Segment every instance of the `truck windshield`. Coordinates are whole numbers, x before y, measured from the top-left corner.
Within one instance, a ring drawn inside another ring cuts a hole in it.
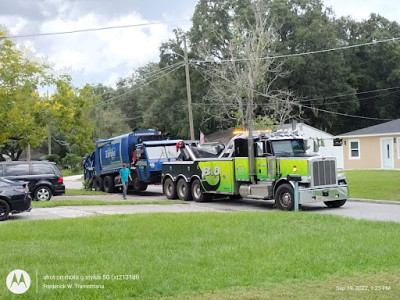
[[[170,145],[166,146],[146,146],[146,148],[148,159],[154,159],[161,160],[159,159],[177,158],[179,154],[180,153],[176,151],[176,146],[174,145]]]
[[[301,156],[305,155],[304,142],[304,141],[300,139],[295,139],[297,140],[286,140],[272,141],[272,147],[275,155],[278,156]]]

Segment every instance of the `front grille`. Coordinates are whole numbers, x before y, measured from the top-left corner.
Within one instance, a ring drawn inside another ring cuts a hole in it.
[[[313,184],[314,186],[318,186],[335,185],[336,183],[336,177],[335,160],[324,160],[322,161],[315,161],[312,163],[313,177]]]

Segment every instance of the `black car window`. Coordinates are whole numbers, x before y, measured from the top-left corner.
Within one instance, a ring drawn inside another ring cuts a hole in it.
[[[33,164],[33,175],[51,174],[54,174],[54,170],[51,165],[47,164]]]
[[[10,164],[5,166],[6,168],[6,175],[9,176],[16,176],[29,175],[29,164],[25,163],[27,164]]]

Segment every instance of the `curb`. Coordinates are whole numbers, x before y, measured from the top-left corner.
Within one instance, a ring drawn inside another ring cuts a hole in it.
[[[400,201],[381,200],[363,199],[353,198],[351,198],[347,201],[358,202],[372,203],[379,204],[387,204],[400,205]]]

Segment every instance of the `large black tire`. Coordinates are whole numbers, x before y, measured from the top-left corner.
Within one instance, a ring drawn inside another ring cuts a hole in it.
[[[50,188],[46,186],[40,186],[35,190],[34,195],[34,199],[36,199],[38,201],[48,201],[50,200],[52,196],[52,192]]]
[[[114,181],[112,177],[110,176],[106,176],[104,179],[103,183],[103,187],[105,192],[110,193],[114,192],[115,187],[114,186]]]
[[[8,216],[10,212],[10,207],[8,203],[5,200],[1,199],[0,200],[0,221],[4,221],[7,220]]]
[[[195,179],[192,184],[191,189],[192,197],[194,201],[199,202],[205,202],[210,200],[211,199],[211,195],[204,192],[203,188],[199,180],[200,179]]]
[[[98,177],[95,177],[93,183],[93,184],[95,191],[103,191],[103,182],[101,178],[101,177],[96,176]]]
[[[163,185],[163,192],[166,197],[171,200],[176,199],[178,198],[176,188],[176,184],[172,179],[168,177],[164,182]]]
[[[347,199],[343,200],[329,201],[324,202],[325,205],[330,208],[337,208],[342,206],[346,203]]]
[[[179,199],[185,201],[187,201],[192,200],[191,187],[190,183],[186,182],[187,181],[183,178],[182,178],[178,180],[177,185],[177,194]]]
[[[279,186],[276,191],[275,198],[275,203],[277,208],[281,210],[288,211],[290,211],[294,209],[294,192],[293,187],[289,184],[286,183]]]
[[[132,185],[134,192],[138,192],[145,191],[147,188],[147,184],[146,184],[142,182],[137,174],[134,174],[132,180]]]

